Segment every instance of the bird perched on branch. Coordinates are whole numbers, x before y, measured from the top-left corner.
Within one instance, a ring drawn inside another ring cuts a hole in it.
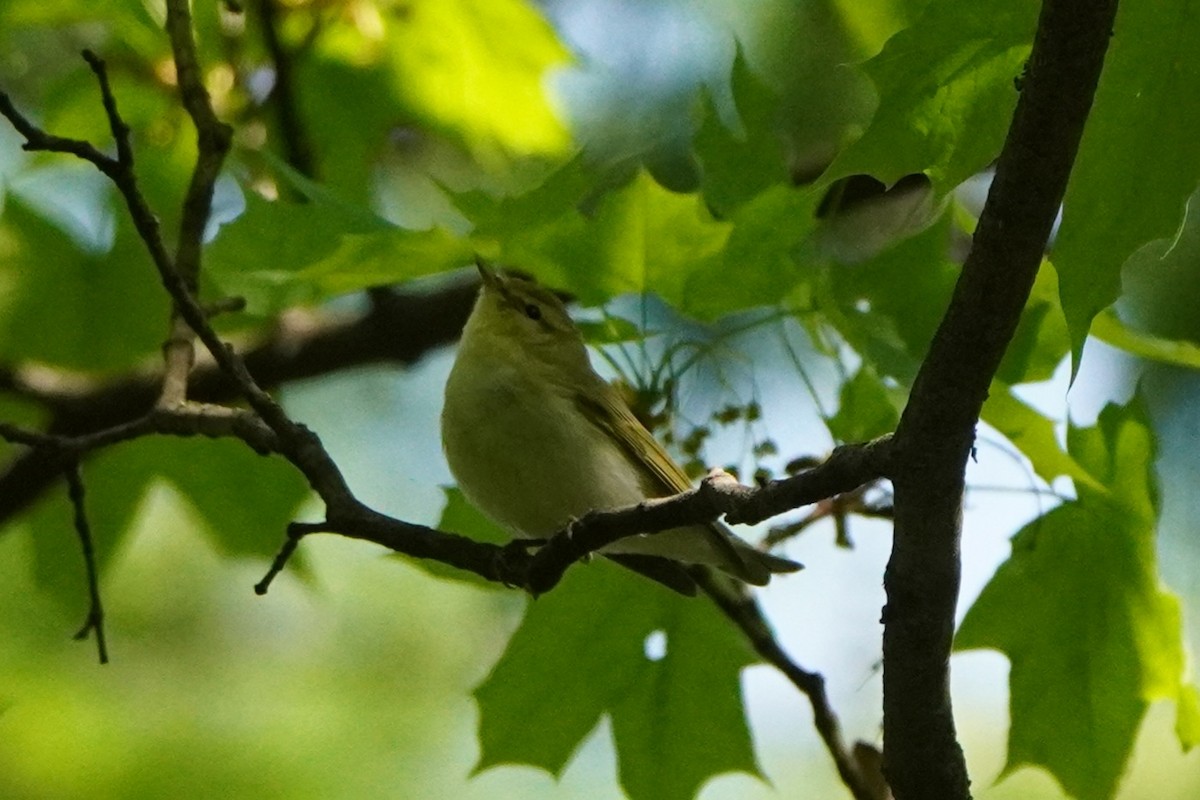
[[[581,335],[559,298],[531,280],[495,271],[481,262],[482,289],[464,331],[447,385],[441,421],[443,445],[449,466],[465,496],[484,514],[520,538],[548,538],[588,511],[619,508],[651,498],[671,496],[691,487],[687,476],[630,410],[618,392],[593,370]],[[610,558],[686,594],[695,594],[695,585],[683,564],[708,565],[750,584],[765,585],[773,573],[798,571],[802,565],[755,549],[718,522],[623,538],[600,551]]]

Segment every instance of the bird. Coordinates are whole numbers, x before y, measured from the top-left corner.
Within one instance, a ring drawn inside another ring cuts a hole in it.
[[[631,411],[619,392],[593,369],[580,331],[556,293],[521,275],[497,270],[478,260],[482,288],[465,326],[445,390],[440,430],[446,460],[462,493],[479,511],[519,539],[545,539],[591,510],[608,510],[678,493],[691,487],[686,474]],[[623,538],[601,550],[602,554],[683,594],[695,594],[695,582],[687,573],[687,565],[707,565],[748,584],[765,586],[773,573],[795,572],[802,564],[758,550],[732,533],[726,525],[715,522]]]

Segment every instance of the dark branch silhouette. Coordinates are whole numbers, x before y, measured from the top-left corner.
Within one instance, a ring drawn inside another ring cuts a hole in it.
[[[323,312],[297,312],[282,319],[264,339],[248,346],[244,359],[247,368],[261,386],[275,388],[297,381],[367,365],[406,365],[414,363],[431,350],[455,341],[469,312],[477,289],[474,281],[453,280],[433,291],[392,292],[385,302],[375,303],[363,314],[339,315]],[[72,438],[86,437],[136,422],[152,411],[160,399],[163,370],[140,371],[102,381],[31,367],[0,369],[0,387],[33,402],[51,413],[45,430],[50,435]],[[62,477],[61,466],[45,451],[37,449],[14,456],[0,471],[0,525],[23,512]],[[187,393],[194,404],[230,404],[240,396],[236,384],[205,354],[200,354],[191,374]]]
[[[260,25],[263,41],[273,64],[274,82],[268,100],[275,112],[286,161],[299,172],[311,178],[318,178],[317,162],[299,111],[293,66],[293,54],[282,41],[279,32],[279,9],[276,0],[255,0],[255,8]]]
[[[892,554],[884,577],[888,603],[884,611],[884,771],[898,800],[921,798],[952,800],[969,797],[969,779],[955,730],[949,691],[949,657],[960,578],[959,546],[965,470],[983,402],[1027,300],[1064,192],[1101,70],[1116,11],[1116,0],[1045,0],[1013,120],[969,254],[947,310],[916,379],[895,435],[892,476],[895,492],[895,525]]]
[[[65,469],[69,491],[69,496],[73,509],[73,519],[85,564],[86,580],[89,592],[89,608],[83,625],[73,638],[77,640],[85,640],[89,634],[94,634],[100,664],[107,664],[109,659],[103,622],[104,616],[99,586],[99,580],[91,531],[85,507],[85,488],[77,462],[70,462]]]
[[[776,639],[759,605],[744,586],[734,584],[705,568],[697,567],[690,572],[703,590],[732,622],[740,628],[760,657],[780,671],[809,701],[813,711],[814,725],[831,755],[842,781],[857,800],[888,800],[887,788],[879,786],[879,776],[866,774],[860,762],[844,743],[839,722],[825,691],[825,682],[822,675],[805,669],[790,658]]]

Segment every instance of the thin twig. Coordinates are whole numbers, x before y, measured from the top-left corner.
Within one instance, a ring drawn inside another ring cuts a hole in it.
[[[275,578],[281,573],[296,550],[301,538],[309,533],[316,532],[325,529],[322,524],[294,523],[289,526],[284,544],[273,560],[265,576],[254,586],[254,590],[257,595],[265,595]]]
[[[200,254],[204,231],[209,221],[214,186],[232,141],[233,128],[218,119],[212,107],[210,97],[204,85],[195,47],[189,0],[167,0],[167,29],[173,52],[180,98],[196,129],[197,135],[197,157],[184,202],[174,269],[185,282],[189,294],[194,294],[200,268]]]
[[[264,43],[274,65],[274,82],[269,98],[276,112],[286,161],[299,172],[310,178],[317,177],[315,161],[310,143],[300,116],[294,82],[292,52],[287,49],[280,38],[278,27],[278,9],[275,0],[257,0],[256,5]]]
[[[760,607],[744,586],[721,580],[706,568],[693,568],[690,573],[728,619],[741,630],[760,657],[780,671],[809,701],[812,708],[815,726],[833,760],[843,782],[857,800],[884,800],[888,796],[877,793],[843,740],[839,722],[826,693],[824,678],[820,673],[808,671],[791,659],[775,637]]]
[[[117,161],[123,168],[132,170],[134,166],[134,154],[130,141],[130,128],[119,115],[103,61],[90,50],[85,49],[81,54],[97,77],[101,91],[103,104],[117,150]]]
[[[136,229],[146,245],[155,264],[162,273],[174,270],[170,258],[160,236],[158,219],[137,188],[128,138],[128,128],[119,116],[109,85],[104,62],[89,51],[84,50],[83,56],[95,74],[101,88],[102,98],[112,132],[126,140],[117,142],[117,152],[125,158],[113,158],[106,155],[87,142],[49,134],[34,125],[15,108],[6,94],[0,92],[0,112],[26,140],[22,148],[29,151],[58,152],[73,155],[92,164],[113,181],[125,200]]]
[[[475,280],[455,282],[435,292],[397,292],[385,303],[372,305],[365,314],[350,316],[321,311],[287,314],[266,338],[250,347],[245,356],[247,368],[263,386],[274,388],[295,381],[366,365],[415,363],[432,349],[456,338],[471,309],[477,289]],[[24,364],[18,369],[0,371],[0,385],[35,403],[52,415],[45,429],[52,433],[74,436],[90,434],[139,419],[154,407],[162,382],[162,371],[137,371],[100,382],[93,378]],[[37,450],[16,455],[0,471],[0,524],[25,510],[61,477],[61,469]],[[189,393],[196,401],[225,404],[240,397],[240,390],[205,352],[190,376]],[[211,316],[211,306],[204,309]]]
[[[186,437],[201,435],[210,438],[234,437],[242,440],[257,452],[264,455],[277,450],[277,440],[273,432],[262,423],[257,416],[243,409],[190,402],[172,409],[156,409],[134,420],[76,436],[35,431],[0,421],[0,439],[50,453],[53,458],[77,458],[88,452],[118,443],[156,434]]]
[[[189,4],[186,0],[168,0],[167,5],[167,30],[172,46],[180,97],[187,112],[192,119],[197,133],[197,156],[183,205],[173,273],[183,283],[183,294],[194,300],[201,267],[201,247],[204,231],[210,217],[214,185],[232,141],[232,128],[218,119],[212,109],[210,98],[204,86],[194,44]],[[195,359],[193,339],[197,331],[194,322],[181,307],[182,299],[172,292],[175,302],[171,325],[171,333],[164,347],[164,384],[159,406],[170,407],[186,400],[188,378]]]
[[[113,174],[118,168],[118,162],[100,151],[88,142],[49,134],[34,125],[16,109],[7,93],[0,92],[0,112],[26,140],[22,147],[25,151],[35,152],[39,151],[58,152],[73,155],[96,166],[101,172],[113,179]]]
[[[847,520],[850,515],[870,518],[893,519],[893,512],[890,503],[883,504],[866,501],[866,495],[877,484],[871,483],[818,502],[809,514],[802,518],[789,524],[771,528],[763,539],[761,546],[769,549],[799,535],[816,523],[832,518],[837,528],[837,544],[841,547],[851,548],[853,544],[848,532]]]
[[[85,507],[85,490],[80,471],[78,462],[73,460],[68,463],[65,471],[69,492],[69,497],[74,510],[74,524],[79,540],[85,564],[87,584],[89,591],[89,609],[82,627],[73,637],[77,640],[85,640],[90,633],[94,633],[100,663],[105,665],[109,661],[103,622],[104,616],[92,537]]]

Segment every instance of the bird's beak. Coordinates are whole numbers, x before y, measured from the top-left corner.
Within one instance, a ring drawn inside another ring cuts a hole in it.
[[[499,289],[502,283],[501,277],[480,257],[477,257],[475,262],[485,288],[495,290]]]

